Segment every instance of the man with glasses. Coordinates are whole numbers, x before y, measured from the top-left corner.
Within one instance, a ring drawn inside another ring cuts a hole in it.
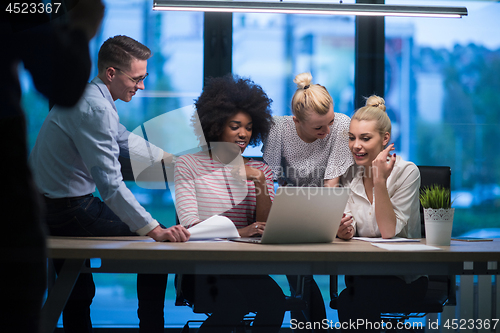
[[[143,138],[128,132],[119,121],[115,100],[129,102],[139,89],[144,89],[144,80],[147,76],[147,61],[151,55],[150,49],[128,36],[115,36],[105,41],[99,50],[98,59],[98,75],[88,85],[80,101],[70,110],[55,106],[49,113],[40,131],[35,145],[29,158],[38,188],[46,204],[46,222],[51,236],[106,236],[147,235],[157,241],[187,241],[190,233],[183,227],[178,225],[166,228],[159,224],[139,203],[123,181],[118,156],[132,157],[146,163],[171,163],[172,155],[149,143],[149,149],[140,149],[145,146]],[[63,324],[66,332],[91,332],[90,307],[95,291],[92,274],[80,274],[73,291],[63,312]],[[160,275],[138,275],[139,318],[155,325],[155,327],[141,327],[141,332],[163,332],[163,313],[154,313],[148,308],[158,290],[150,290],[151,279],[167,277]],[[96,186],[103,201],[92,195]],[[61,268],[62,263],[54,261],[57,270]],[[151,320],[151,316],[158,319]]]

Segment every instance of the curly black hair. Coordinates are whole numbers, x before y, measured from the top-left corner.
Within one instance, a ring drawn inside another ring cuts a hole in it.
[[[219,141],[224,129],[224,127],[228,119],[239,112],[245,112],[251,117],[253,125],[252,128],[252,137],[250,138],[249,145],[254,146],[258,145],[268,134],[273,123],[270,106],[272,101],[263,90],[262,87],[256,84],[248,78],[242,78],[236,75],[228,74],[222,77],[208,78],[201,94],[195,102],[198,117],[193,116],[191,120],[196,129],[201,127],[198,124],[198,118],[207,143]],[[203,133],[197,133],[200,138]]]

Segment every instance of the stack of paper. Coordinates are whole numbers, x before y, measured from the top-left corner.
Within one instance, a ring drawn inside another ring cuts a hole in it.
[[[238,232],[233,222],[228,218],[223,216],[215,215],[206,220],[203,221],[188,229],[191,235],[189,240],[193,241],[200,240],[204,240],[220,238],[236,238],[240,237]]]
[[[419,242],[419,239],[411,239],[399,237],[394,237],[389,239],[385,239],[380,237],[353,237],[353,239],[358,240],[365,241],[373,243],[379,243],[379,242],[383,243],[388,242],[386,243],[401,242]]]
[[[373,243],[371,244],[375,246],[383,249],[397,251],[416,251],[437,250],[441,250],[440,248],[432,246],[430,246],[422,244],[388,244],[377,243]]]

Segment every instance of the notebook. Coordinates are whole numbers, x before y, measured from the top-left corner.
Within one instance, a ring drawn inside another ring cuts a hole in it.
[[[324,243],[329,243],[333,241],[336,236],[340,223],[350,192],[350,188],[332,187],[293,187],[285,186],[278,188],[269,215],[264,232],[261,238],[252,237],[232,239],[234,241],[268,244]]]

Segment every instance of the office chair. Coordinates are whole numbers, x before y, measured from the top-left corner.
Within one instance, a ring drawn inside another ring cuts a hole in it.
[[[396,322],[403,322],[411,318],[420,318],[429,313],[442,313],[445,305],[456,305],[456,285],[455,276],[441,276],[429,275],[428,288],[426,295],[421,301],[408,304],[403,307],[393,308],[389,307],[381,309],[382,314],[381,317],[386,321],[391,321],[394,328]],[[418,166],[421,178],[420,193],[425,188],[435,184],[440,185],[449,189],[451,182],[451,171],[450,167],[444,166]],[[330,276],[330,308],[337,309],[338,291],[338,276]],[[421,228],[422,238],[425,238],[425,227],[423,213],[423,208],[420,204],[421,220]],[[408,330],[413,331],[410,327]]]
[[[212,310],[210,305],[193,302],[185,298],[182,291],[182,284],[185,277],[181,275],[176,275],[175,281],[176,289],[176,295],[175,306],[189,306],[195,314],[205,314],[208,318],[211,314]],[[287,296],[285,299],[285,311],[295,311],[304,310],[307,306],[307,298],[309,294],[307,284],[304,284],[304,280],[299,276],[297,283],[296,296]],[[244,333],[250,328],[251,324],[255,318],[254,314],[251,312],[245,316],[240,324],[234,328],[233,333]],[[189,333],[189,324],[194,323],[202,323],[204,320],[188,320],[182,329],[180,333]]]

